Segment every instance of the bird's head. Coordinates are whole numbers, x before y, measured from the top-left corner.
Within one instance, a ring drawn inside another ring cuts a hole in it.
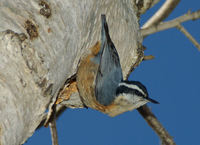
[[[115,107],[112,108],[106,113],[110,116],[114,116],[113,117],[127,111],[132,111],[130,110],[136,109],[144,105],[149,102],[151,102],[155,104],[159,104],[160,103],[156,101],[150,98],[149,98],[147,90],[145,86],[141,83],[137,81],[124,81],[120,82],[117,88],[116,92],[116,96],[113,104],[114,104]]]
[[[126,103],[131,104],[137,108],[147,103],[147,102],[151,102],[155,104],[156,104],[160,103],[150,98],[149,97],[146,87],[141,83],[137,81],[122,81],[119,85],[116,91],[116,101],[118,97],[120,99],[122,99],[122,97],[125,102],[126,100]]]

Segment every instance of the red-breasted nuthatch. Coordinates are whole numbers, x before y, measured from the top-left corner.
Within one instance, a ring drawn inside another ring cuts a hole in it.
[[[123,78],[122,71],[118,54],[116,49],[110,37],[105,15],[102,15],[101,18],[102,23],[101,34],[101,42],[97,42],[91,49],[91,53],[82,59],[80,61],[77,72],[77,87],[81,98],[84,104],[88,107],[98,110],[111,116],[115,116],[127,111],[135,109],[147,103],[147,102],[158,103],[158,102],[152,99],[148,96],[147,90],[144,85],[137,81],[124,81]]]

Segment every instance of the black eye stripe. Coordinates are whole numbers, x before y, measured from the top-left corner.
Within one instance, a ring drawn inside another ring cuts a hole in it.
[[[130,88],[126,86],[122,85],[118,87],[116,91],[116,96],[123,93],[130,94],[135,94],[142,97],[145,97],[141,92],[136,89]]]
[[[129,85],[133,84],[137,86],[146,94],[147,94],[148,97],[148,93],[146,88],[143,84],[138,81],[129,81],[125,80],[127,81],[122,81],[126,84],[131,84]]]

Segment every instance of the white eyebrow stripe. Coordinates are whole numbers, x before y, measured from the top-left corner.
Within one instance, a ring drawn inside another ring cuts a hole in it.
[[[145,94],[142,89],[137,86],[138,85],[123,83],[125,82],[121,82],[120,84],[119,82],[119,86],[125,86],[131,89],[134,89],[139,91],[140,92],[145,96]]]

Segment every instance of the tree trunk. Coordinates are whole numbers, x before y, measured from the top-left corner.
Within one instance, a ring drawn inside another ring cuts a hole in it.
[[[100,39],[101,21],[100,14],[106,14],[111,37],[118,51],[120,58],[123,72],[125,78],[132,67],[137,65],[142,59],[143,55],[143,51],[141,47],[142,38],[139,32],[138,18],[134,9],[135,5],[133,1],[123,0],[97,0],[69,0],[45,1],[31,0],[27,1],[21,0],[10,1],[6,0],[0,0],[0,145],[15,145],[22,144],[32,135],[44,116],[46,110],[51,102],[57,95],[67,78],[76,73],[77,65],[80,58],[85,54],[89,52],[89,48],[95,44]]]

